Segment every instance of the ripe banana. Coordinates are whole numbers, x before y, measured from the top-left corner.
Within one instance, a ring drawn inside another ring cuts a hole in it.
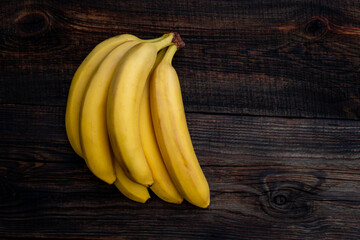
[[[113,183],[126,197],[138,202],[145,203],[150,197],[147,186],[160,198],[167,202],[180,204],[184,198],[191,203],[205,209],[210,203],[209,187],[195,154],[187,126],[178,77],[175,70],[171,65],[173,57],[177,50],[183,43],[178,33],[168,33],[157,39],[143,40],[129,34],[120,35],[106,40],[97,45],[85,59],[75,73],[70,88],[67,103],[65,120],[67,135],[70,143],[75,152],[84,159],[90,170],[99,178],[109,184]]]
[[[80,144],[79,129],[79,121],[80,107],[83,97],[86,88],[91,78],[95,72],[101,62],[108,53],[120,44],[130,40],[137,40],[138,38],[132,35],[128,34],[123,34],[108,39],[98,44],[90,53],[81,64],[77,70],[72,80],[68,96],[67,103],[65,118],[65,122],[67,135],[70,143],[75,152],[81,157],[83,156]]]
[[[107,132],[106,117],[106,102],[110,83],[118,63],[129,50],[141,42],[134,40],[136,41],[129,41],[121,44],[108,54],[98,67],[96,72],[89,83],[83,97],[80,113],[80,143],[84,158],[87,162],[89,169],[100,179],[110,184],[114,182],[116,178],[113,166],[111,150]]]
[[[199,207],[206,208],[210,202],[209,186],[197,159],[191,140],[186,121],[180,86],[177,74],[172,65],[172,60],[177,48],[175,45],[171,45],[168,49],[163,59],[154,71],[152,76],[150,90],[150,100],[153,122],[157,140],[166,166],[169,172],[171,177],[177,188],[186,200]]]
[[[145,84],[156,58],[158,51],[170,45],[173,39],[173,33],[170,33],[161,40],[151,43],[141,43],[132,48],[120,62],[115,74],[112,80],[109,91],[107,105],[107,119],[108,131],[112,148],[117,159],[122,159],[124,164],[124,170],[134,181],[145,186],[151,186],[153,183],[153,178],[142,147],[139,126],[139,121],[140,103]]]
[[[179,204],[183,201],[183,197],[180,195],[172,181],[164,164],[157,142],[153,126],[150,107],[150,85],[151,73],[146,81],[146,82],[140,105],[140,110],[139,123],[141,140],[146,159],[149,166],[151,170],[154,182],[151,189],[158,197],[167,202]],[[162,49],[158,54],[155,63],[151,72],[152,72],[162,59],[165,54],[166,49]]]
[[[116,186],[121,193],[130,199],[136,201],[136,202],[145,203],[150,197],[147,187],[144,186],[133,181],[128,178],[118,162],[114,161],[116,176],[115,186]]]

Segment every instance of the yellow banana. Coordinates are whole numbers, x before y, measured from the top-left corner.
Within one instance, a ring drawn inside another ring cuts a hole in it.
[[[165,164],[170,175],[177,188],[186,200],[199,207],[206,208],[210,202],[210,196],[209,187],[196,156],[191,140],[186,121],[180,86],[177,74],[172,65],[172,60],[177,48],[175,45],[171,45],[168,49],[163,59],[154,71],[152,75],[150,90],[150,99],[153,123],[157,139]]]
[[[150,198],[150,196],[147,187],[144,186],[133,181],[128,178],[118,162],[114,161],[116,176],[115,186],[117,187],[120,192],[128,198],[137,202],[144,203]]]
[[[67,103],[65,118],[65,122],[67,135],[70,143],[75,152],[81,157],[83,156],[80,144],[79,129],[79,121],[80,107],[83,97],[86,88],[91,78],[95,72],[101,62],[107,54],[117,46],[122,43],[126,41],[133,40],[137,40],[138,38],[132,35],[128,34],[123,34],[108,39],[98,44],[83,61],[77,70],[72,80],[68,96]]]
[[[139,126],[139,122],[140,102],[147,78],[155,62],[156,57],[159,50],[166,47],[171,44],[174,34],[170,33],[160,40],[152,43],[141,43],[132,48],[120,62],[110,86],[107,105],[107,119],[108,131],[112,148],[117,159],[122,159],[124,164],[124,170],[134,181],[145,186],[151,186],[153,182],[152,174],[145,157],[141,142]]]
[[[150,106],[150,74],[145,86],[140,105],[140,115],[139,120],[140,132],[141,140],[144,152],[148,163],[151,170],[154,182],[151,189],[158,197],[167,202],[179,204],[183,201],[183,197],[178,192],[169,175],[165,166],[157,143],[152,121]],[[156,69],[155,68],[162,59],[167,49],[162,49],[158,54],[154,65],[152,70]]]
[[[115,172],[113,166],[113,160],[108,135],[106,121],[106,104],[109,87],[111,81],[117,65],[122,58],[131,48],[140,43],[141,42],[136,40],[123,43],[118,46],[108,54],[98,67],[96,72],[89,83],[85,92],[82,103],[80,113],[80,142],[83,155],[87,162],[89,169],[99,178],[107,183],[112,184],[116,179]]]

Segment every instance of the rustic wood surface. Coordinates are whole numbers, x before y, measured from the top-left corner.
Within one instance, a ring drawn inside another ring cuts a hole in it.
[[[69,239],[123,238],[168,239],[360,239],[360,1],[281,0],[277,1],[262,0],[222,1],[208,0],[166,1],[42,1],[38,0],[16,1],[0,0],[0,239],[54,238]],[[138,204],[123,197],[114,186],[105,184],[92,175],[83,161],[71,149],[65,133],[64,118],[67,95],[72,76],[83,59],[96,44],[109,37],[123,33],[131,33],[143,38],[157,37],[168,31],[179,31],[187,46],[176,54],[174,65],[180,77],[188,123],[195,149],[211,188],[211,206],[207,209],[199,209],[185,202],[179,206],[163,202],[154,195],[146,204]]]

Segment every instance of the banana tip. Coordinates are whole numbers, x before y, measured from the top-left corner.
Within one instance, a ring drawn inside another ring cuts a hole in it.
[[[148,200],[152,197],[149,196],[148,198],[143,200],[141,203],[145,203],[149,201]]]

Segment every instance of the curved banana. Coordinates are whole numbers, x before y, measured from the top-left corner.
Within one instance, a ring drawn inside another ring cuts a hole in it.
[[[89,54],[84,60],[79,67],[76,72],[72,80],[68,96],[65,117],[65,122],[67,135],[70,143],[75,152],[81,157],[83,156],[80,144],[79,129],[79,121],[80,107],[83,97],[86,88],[91,78],[95,72],[101,62],[107,54],[117,46],[122,43],[131,40],[137,40],[138,38],[132,35],[128,34],[123,34],[108,39],[98,44]]]
[[[145,86],[140,105],[140,112],[139,123],[141,140],[146,159],[149,166],[151,170],[154,182],[151,189],[158,197],[167,202],[179,204],[183,201],[183,197],[178,192],[169,175],[165,166],[157,143],[153,125],[152,120],[150,106],[150,74]],[[158,54],[154,65],[152,71],[153,71],[158,64],[162,59],[165,54],[166,49],[162,49]]]
[[[107,119],[108,131],[112,148],[117,159],[122,159],[124,164],[124,170],[134,181],[145,186],[151,186],[153,182],[152,174],[145,157],[141,142],[139,126],[139,122],[140,102],[147,78],[155,62],[156,57],[159,50],[171,44],[174,34],[170,33],[161,40],[151,43],[141,43],[131,49],[121,61],[115,74],[110,86],[107,105]]]
[[[107,131],[106,118],[106,105],[109,86],[118,63],[129,50],[140,42],[135,40],[123,43],[118,46],[108,54],[98,67],[96,72],[89,83],[85,92],[82,103],[80,113],[80,142],[83,155],[87,162],[89,169],[99,178],[107,183],[112,184],[116,179],[115,172],[113,166],[113,159]]]
[[[133,181],[128,178],[118,162],[114,161],[115,168],[116,174],[116,178],[117,178],[114,184],[122,194],[126,196],[128,198],[137,202],[144,203],[150,198],[150,196],[147,187],[144,186]]]
[[[206,208],[210,202],[210,196],[209,187],[196,156],[191,140],[186,121],[180,86],[177,74],[171,63],[174,55],[178,48],[172,44],[168,49],[163,59],[154,71],[152,76],[150,90],[150,99],[153,123],[158,143],[166,166],[174,183],[179,191],[187,201],[199,207]]]

